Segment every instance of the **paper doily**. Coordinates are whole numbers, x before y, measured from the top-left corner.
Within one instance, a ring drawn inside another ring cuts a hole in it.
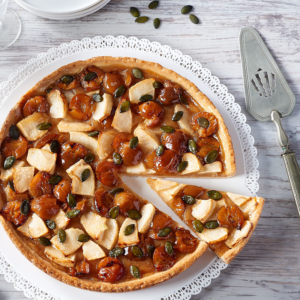
[[[26,65],[19,67],[18,70],[9,76],[8,80],[0,84],[0,104],[4,101],[15,88],[33,73],[57,60],[74,54],[96,49],[111,48],[119,48],[139,50],[151,53],[169,59],[187,69],[199,78],[210,87],[227,109],[238,133],[244,155],[246,178],[245,185],[254,196],[259,188],[257,181],[259,177],[258,166],[258,160],[256,159],[257,151],[254,145],[254,138],[250,135],[251,130],[249,125],[247,124],[245,115],[241,113],[241,109],[239,105],[234,102],[234,96],[228,92],[227,86],[223,85],[217,77],[211,75],[210,71],[202,66],[199,62],[193,61],[191,57],[183,54],[177,50],[173,50],[168,46],[164,46],[157,42],[151,42],[146,39],[138,39],[134,37],[127,38],[123,36],[114,37],[112,36],[101,37],[99,36],[92,39],[86,37],[80,41],[74,41],[62,44],[57,48],[51,48],[45,53],[41,53],[34,59],[29,60]],[[160,299],[169,300],[189,300],[192,295],[199,294],[203,287],[210,285],[212,279],[218,277],[222,269],[228,266],[219,259],[217,257],[207,269],[191,282],[177,291],[165,296]],[[0,252],[0,274],[4,274],[5,280],[10,283],[14,283],[16,289],[23,292],[26,297],[38,300],[62,300],[51,295],[43,291],[27,280],[13,267],[9,263]]]

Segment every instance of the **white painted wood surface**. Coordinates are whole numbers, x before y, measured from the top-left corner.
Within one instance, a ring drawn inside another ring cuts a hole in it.
[[[259,225],[247,246],[225,271],[198,295],[192,297],[192,300],[203,299],[207,300],[216,299],[228,300],[253,299],[275,300],[290,299],[300,299],[300,225],[292,195],[277,141],[275,126],[270,123],[258,123],[245,112],[244,94],[238,42],[239,29],[244,26],[252,26],[258,29],[270,49],[297,98],[300,94],[300,1],[296,0],[211,0],[207,1],[191,0],[161,0],[159,9],[150,12],[147,7],[150,1],[138,0],[112,0],[105,8],[91,15],[78,20],[64,21],[55,21],[40,18],[26,11],[12,1],[8,6],[18,13],[22,21],[23,29],[19,40],[11,47],[0,53],[0,82],[6,80],[8,75],[39,53],[69,41],[97,35],[116,35],[135,36],[170,45],[197,60],[219,77],[236,99],[246,114],[255,139],[260,165],[260,195],[266,198],[266,202]],[[282,122],[290,139],[291,148],[297,153],[298,162],[300,159],[300,106],[298,102],[293,115]],[[0,276],[0,300],[26,299],[22,293],[17,291]],[[180,8],[187,3],[194,6],[194,13],[201,19],[201,25],[193,25],[186,16],[180,14]],[[135,24],[134,19],[129,13],[129,6],[137,6],[143,15],[148,15],[153,19],[145,24]],[[155,17],[161,18],[162,24],[160,30],[154,30],[152,21]]]

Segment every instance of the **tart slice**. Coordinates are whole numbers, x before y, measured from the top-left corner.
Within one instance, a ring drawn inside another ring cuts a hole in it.
[[[213,251],[227,264],[233,260],[243,248],[249,240],[258,222],[264,203],[264,199],[259,197],[244,196],[228,192],[224,192],[213,190],[209,190],[199,186],[188,185],[166,180],[148,178],[147,181],[153,190],[157,192],[165,203],[193,230],[202,241],[206,242]]]

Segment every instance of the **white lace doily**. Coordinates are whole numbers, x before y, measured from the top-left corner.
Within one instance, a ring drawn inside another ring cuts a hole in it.
[[[10,95],[12,91],[26,79],[35,72],[59,59],[75,54],[91,50],[107,48],[120,48],[138,50],[147,52],[161,56],[178,64],[190,71],[208,85],[224,105],[229,113],[238,133],[244,155],[246,178],[246,186],[254,196],[258,190],[258,185],[257,181],[259,177],[258,169],[258,162],[256,158],[257,151],[254,145],[254,138],[250,135],[251,130],[249,125],[247,124],[245,115],[241,113],[241,109],[239,105],[234,102],[234,96],[228,92],[227,86],[223,85],[217,77],[211,75],[211,72],[189,56],[183,55],[180,51],[171,49],[169,46],[164,46],[157,42],[151,42],[146,39],[138,39],[134,37],[127,38],[123,36],[114,37],[112,36],[101,37],[99,36],[92,39],[86,38],[80,41],[73,41],[69,43],[65,43],[56,48],[52,48],[45,53],[39,54],[36,59],[29,60],[26,65],[19,67],[18,70],[9,76],[8,80],[0,84],[0,105]],[[203,287],[210,285],[212,279],[219,276],[221,270],[228,266],[219,259],[217,257],[205,271],[198,276],[190,283],[173,293],[165,296],[160,299],[171,300],[189,300],[192,295],[199,294]],[[13,283],[16,289],[23,292],[26,297],[38,300],[62,300],[51,295],[43,291],[23,277],[15,268],[13,268],[0,252],[0,274],[4,274],[5,280],[10,283]]]

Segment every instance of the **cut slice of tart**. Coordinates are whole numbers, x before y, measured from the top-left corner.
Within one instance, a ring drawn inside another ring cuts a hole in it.
[[[176,182],[158,179],[154,179],[148,178],[147,181],[150,186],[175,213],[193,230],[202,241],[206,242],[213,251],[226,263],[230,263],[238,254],[243,248],[249,240],[258,222],[264,203],[264,199],[259,197],[253,197],[240,195],[232,193],[206,189],[202,187],[185,184],[180,184]]]

